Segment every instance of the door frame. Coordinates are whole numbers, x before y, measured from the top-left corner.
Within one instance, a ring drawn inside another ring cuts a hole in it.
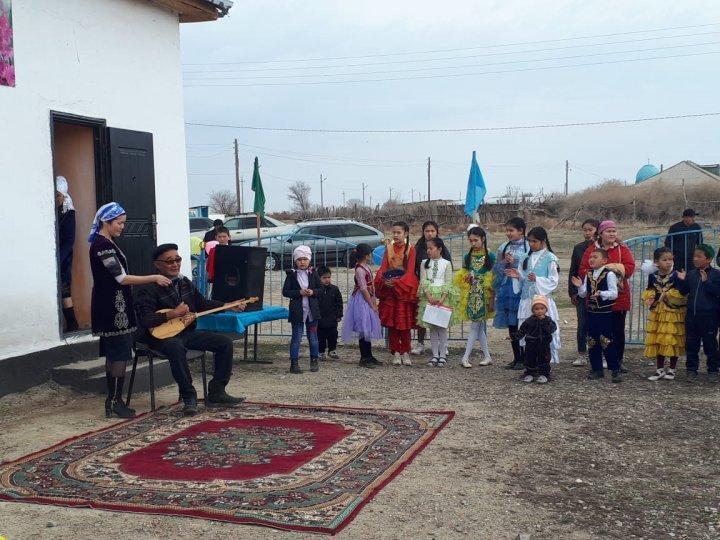
[[[53,202],[53,216],[55,212],[54,204],[55,196],[55,180],[57,173],[55,166],[55,124],[59,123],[88,127],[93,130],[95,173],[96,207],[100,206],[100,201],[109,200],[111,196],[111,187],[108,172],[109,168],[108,157],[107,123],[105,119],[87,117],[54,110],[50,110],[49,119],[51,156],[53,173],[50,186],[52,187],[51,198]],[[56,263],[57,304],[58,320],[58,330],[60,338],[63,339],[67,337],[63,330],[63,317],[59,270]],[[58,222],[55,218],[55,235],[56,257],[59,234]],[[72,334],[77,335],[91,334],[91,329]]]

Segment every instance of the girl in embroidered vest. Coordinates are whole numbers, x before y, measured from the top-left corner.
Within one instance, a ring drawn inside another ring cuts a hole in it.
[[[530,249],[530,253],[521,257],[518,269],[510,269],[507,274],[513,278],[513,290],[520,295],[518,311],[518,322],[520,326],[524,320],[532,315],[532,300],[534,296],[539,295],[546,297],[548,304],[548,316],[556,323],[557,327],[553,335],[551,350],[553,364],[559,363],[560,336],[559,331],[559,314],[552,295],[559,283],[559,268],[558,259],[552,251],[546,230],[541,227],[534,227],[528,234],[527,238]]]
[[[453,276],[452,263],[443,257],[445,246],[444,242],[439,238],[428,239],[426,246],[427,258],[423,260],[420,266],[420,278],[418,290],[418,312],[417,325],[428,329],[430,336],[432,355],[429,365],[440,367],[445,367],[448,335],[448,328],[424,322],[423,316],[428,305],[447,307],[453,309],[449,326],[457,322],[457,307],[459,299],[459,294],[453,283]]]
[[[685,345],[685,316],[687,299],[677,288],[678,276],[673,268],[674,254],[668,247],[662,247],[655,250],[653,256],[656,271],[648,276],[648,285],[642,296],[644,302],[649,311],[645,329],[645,357],[655,359],[657,363],[657,370],[648,380],[674,380],[678,357],[684,355]]]
[[[426,246],[428,240],[438,237],[440,232],[439,225],[434,221],[430,220],[423,223],[422,228],[422,235],[415,244],[416,256],[415,271],[416,277],[420,278],[421,265],[422,261],[428,258]],[[425,348],[425,340],[427,328],[417,325],[417,345],[411,349],[411,354],[415,355],[419,355],[423,353]],[[451,261],[451,255],[446,245],[443,249],[442,258]],[[443,354],[447,354],[446,350]]]
[[[592,370],[588,375],[588,379],[596,380],[604,377],[603,357],[612,374],[612,383],[621,383],[619,358],[614,334],[612,309],[618,298],[619,292],[618,284],[619,280],[615,271],[611,270],[609,263],[609,255],[606,249],[596,247],[590,255],[588,261],[590,270],[582,279],[576,276],[571,277],[571,281],[578,289],[578,297],[584,299],[587,309],[587,347]]]
[[[383,338],[382,328],[378,314],[377,300],[374,288],[374,276],[369,264],[372,257],[372,248],[367,244],[359,244],[356,248],[356,264],[354,274],[354,288],[347,304],[342,334],[344,342],[348,343],[354,339],[358,339],[361,356],[359,364],[363,367],[373,368],[381,363],[372,355],[371,340]]]
[[[132,359],[133,335],[136,328],[131,286],[154,283],[164,286],[172,284],[169,279],[161,275],[139,276],[129,275],[127,261],[123,253],[113,240],[121,235],[125,226],[126,216],[125,210],[115,201],[102,206],[97,212],[88,239],[90,243],[89,255],[93,281],[91,308],[92,334],[100,337],[100,355],[106,358],[106,377],[108,394],[105,403],[106,418],[115,414],[122,418],[130,418],[134,416],[135,411],[127,407],[122,398],[124,378],[127,362]]]
[[[517,317],[520,300],[520,295],[513,289],[513,280],[508,272],[518,268],[519,261],[530,252],[530,248],[525,236],[527,226],[523,218],[515,217],[505,222],[505,230],[508,240],[499,247],[496,258],[494,271],[495,311],[493,322],[494,328],[508,328],[513,354],[513,360],[507,365],[505,369],[523,369],[523,363],[519,343],[516,334],[519,326]]]
[[[392,224],[392,240],[387,246],[380,269],[374,280],[375,290],[379,300],[379,314],[382,325],[388,328],[390,352],[394,355],[393,365],[412,365],[409,354],[411,347],[411,330],[415,325],[416,319],[418,279],[414,272],[416,254],[414,247],[410,245],[408,223],[399,221]]]
[[[487,319],[492,318],[494,313],[495,295],[493,287],[495,255],[488,252],[486,232],[479,225],[473,225],[468,230],[467,235],[470,246],[469,252],[464,256],[462,269],[456,273],[454,281],[459,290],[460,296],[457,312],[459,320],[471,322],[465,352],[461,361],[461,365],[466,368],[471,368],[470,358],[473,352],[475,342],[479,341],[485,358],[478,364],[482,366],[486,366],[492,363],[487,338]]]

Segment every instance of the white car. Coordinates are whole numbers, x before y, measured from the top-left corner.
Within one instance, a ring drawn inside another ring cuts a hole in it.
[[[231,240],[234,242],[257,239],[257,223],[255,214],[242,214],[244,215],[235,216],[228,218],[223,225],[230,231]],[[260,237],[263,238],[286,234],[294,226],[286,224],[269,216],[260,217]]]

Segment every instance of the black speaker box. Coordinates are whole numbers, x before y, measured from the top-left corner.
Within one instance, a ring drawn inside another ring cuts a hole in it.
[[[262,309],[264,291],[265,269],[267,254],[267,249],[262,247],[237,246],[227,245],[229,246],[218,245],[215,249],[215,273],[212,291],[212,299],[227,302],[255,296],[259,297],[259,301],[248,305],[245,311],[256,311]]]

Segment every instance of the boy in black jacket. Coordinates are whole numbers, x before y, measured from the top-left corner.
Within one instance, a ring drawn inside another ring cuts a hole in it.
[[[306,330],[310,349],[310,371],[315,372],[319,371],[318,355],[318,325],[320,318],[320,312],[318,299],[321,286],[318,275],[310,265],[312,254],[311,249],[307,246],[297,246],[293,252],[293,258],[296,268],[287,271],[282,293],[284,297],[289,298],[289,321],[292,327],[292,335],[290,349],[290,356],[291,362],[290,373],[297,374],[303,373],[299,366],[299,352],[303,331]]]
[[[327,357],[334,359],[340,359],[336,351],[338,338],[338,324],[343,315],[343,300],[342,295],[338,287],[331,282],[331,270],[327,267],[323,267],[318,268],[317,273],[321,282],[320,292],[318,297],[320,313],[320,319],[318,327],[319,354],[321,359],[325,359],[325,351],[327,350]]]
[[[688,295],[687,310],[685,319],[686,339],[686,358],[687,380],[697,379],[699,364],[699,352],[701,343],[707,358],[708,379],[713,382],[718,382],[718,345],[717,336],[720,323],[720,271],[711,267],[710,263],[715,254],[713,248],[705,244],[700,244],[695,247],[693,258],[694,270],[676,272],[679,279],[677,286],[680,292]]]

